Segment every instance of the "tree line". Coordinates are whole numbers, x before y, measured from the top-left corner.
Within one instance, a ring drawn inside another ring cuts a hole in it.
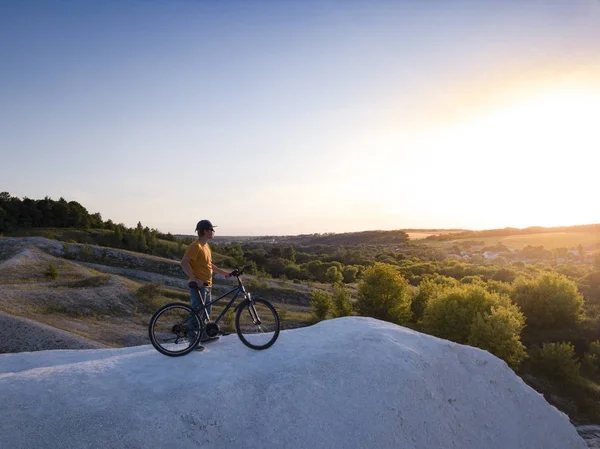
[[[101,232],[73,233],[69,235],[73,241],[130,250],[167,257],[174,257],[183,251],[183,247],[171,233],[164,234],[157,230],[144,226],[139,221],[136,227],[128,227],[121,223],[115,223],[111,220],[103,220],[100,213],[94,213],[90,214],[86,208],[76,201],[67,201],[62,197],[57,200],[53,200],[47,196],[40,200],[34,200],[26,197],[22,199],[11,195],[7,192],[0,192],[0,233],[7,234],[29,229],[42,228],[75,229],[86,231],[96,230]]]

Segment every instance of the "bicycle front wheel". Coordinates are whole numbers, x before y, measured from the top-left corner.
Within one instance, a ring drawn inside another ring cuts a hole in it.
[[[190,306],[182,303],[171,303],[162,307],[152,316],[149,326],[149,337],[152,344],[159,352],[165,355],[173,357],[185,355],[194,350],[200,340],[201,332],[201,323],[199,318]]]
[[[277,340],[280,330],[280,324],[279,317],[274,307],[266,301],[261,299],[244,300],[238,307],[235,319],[235,326],[237,334],[244,345],[256,350],[261,350],[269,348]]]

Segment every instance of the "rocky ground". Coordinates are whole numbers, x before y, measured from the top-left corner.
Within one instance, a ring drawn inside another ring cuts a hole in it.
[[[0,313],[0,353],[9,353],[55,349],[93,349],[105,347],[106,346],[75,334],[68,332],[25,318],[17,317],[1,312]]]

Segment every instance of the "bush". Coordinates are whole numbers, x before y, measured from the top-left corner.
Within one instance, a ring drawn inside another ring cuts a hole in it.
[[[59,273],[57,268],[53,263],[49,263],[46,269],[43,274],[45,278],[47,278],[53,280],[57,279],[59,277]]]
[[[573,382],[577,380],[579,376],[580,364],[577,360],[574,347],[571,343],[565,342],[559,343],[548,343],[544,344],[541,350],[532,356],[532,361],[535,369],[544,376],[552,380],[561,381]]]
[[[135,294],[139,301],[139,306],[137,309],[138,312],[146,313],[147,312],[153,312],[162,305],[160,300],[162,293],[162,284],[158,283],[149,283],[140,287],[136,290]]]
[[[348,265],[343,267],[342,273],[343,277],[343,282],[346,283],[350,283],[355,282],[358,272],[358,267],[350,265]]]
[[[472,326],[478,315],[485,315],[491,313],[492,307],[508,303],[497,294],[488,292],[482,285],[464,284],[446,290],[430,299],[423,316],[423,328],[427,333],[459,343],[467,343]]]
[[[332,298],[333,311],[332,313],[333,317],[339,317],[350,316],[352,313],[352,304],[350,290],[344,287],[343,284],[339,283],[334,286],[334,292]]]
[[[333,266],[332,266],[327,269],[326,274],[326,278],[329,283],[334,284],[338,283],[343,281],[343,276],[341,272],[339,271],[337,267]]]
[[[485,285],[485,281],[478,275],[468,275],[470,276],[465,276],[460,279],[461,284],[474,284]]]
[[[583,366],[586,372],[594,377],[600,373],[600,341],[595,341],[590,344],[589,350],[585,353],[583,361]]]
[[[524,326],[525,320],[524,315],[519,311],[517,306],[513,304],[508,304],[492,307],[491,314],[478,315],[472,325],[468,339],[468,344],[484,349],[507,362],[509,366],[514,369],[518,368],[523,360],[527,358],[527,354],[525,348],[520,339],[520,334]]]
[[[450,287],[457,286],[459,282],[454,279],[440,275],[435,277],[428,277],[420,282],[418,288],[418,292],[411,301],[411,309],[414,322],[417,323],[421,320],[428,303],[431,298],[440,294],[441,292]]]
[[[311,304],[312,308],[311,312],[315,323],[326,319],[331,309],[332,305],[332,295],[326,292],[322,291],[314,291],[312,294]]]
[[[511,297],[525,315],[529,327],[540,330],[545,329],[567,328],[575,325],[580,321],[583,314],[583,307],[584,303],[582,295],[578,292],[576,284],[564,276],[556,273],[544,272],[533,279],[517,278],[513,286]]]
[[[158,283],[149,283],[139,287],[136,291],[136,296],[140,299],[152,299],[158,297],[162,292],[162,284]]]
[[[412,313],[410,308],[411,298],[411,291],[407,280],[400,275],[393,266],[376,262],[374,266],[367,268],[364,272],[358,287],[358,297],[356,305],[358,313],[364,316],[369,316],[382,320],[399,324],[404,324],[409,323],[412,317]]]

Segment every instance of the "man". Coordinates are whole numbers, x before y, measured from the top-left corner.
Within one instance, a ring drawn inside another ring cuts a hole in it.
[[[181,267],[188,277],[188,284],[190,288],[190,298],[192,306],[198,310],[201,306],[201,297],[205,304],[211,301],[211,290],[213,273],[217,273],[229,278],[230,273],[216,266],[212,262],[212,254],[208,242],[214,238],[215,228],[210,221],[205,219],[198,222],[196,228],[198,239],[189,245],[181,261]],[[206,335],[201,338],[201,343],[208,340]],[[211,306],[209,305],[206,310],[208,315],[211,311]],[[204,350],[203,346],[199,345],[197,349]]]

